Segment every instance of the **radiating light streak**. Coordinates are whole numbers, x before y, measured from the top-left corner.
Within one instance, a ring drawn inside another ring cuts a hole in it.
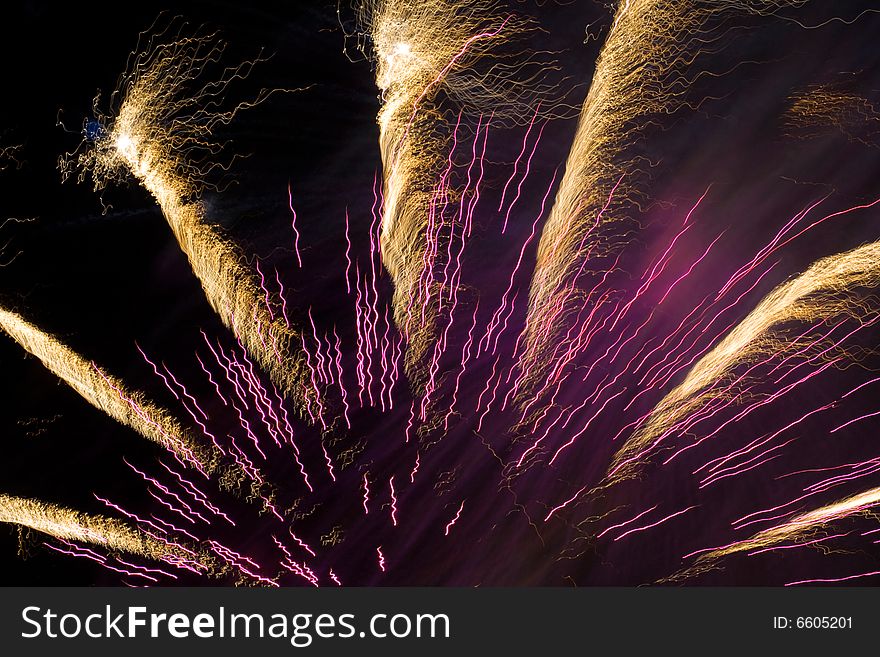
[[[659,504],[657,504],[646,510],[627,520],[608,527],[595,536],[597,540],[606,534],[612,531],[626,526],[646,515],[657,508],[658,508]]]
[[[297,260],[298,266],[302,269],[302,261],[299,244],[300,238],[300,234],[297,228],[296,223],[297,216],[293,204],[293,197],[290,183],[288,183],[288,206],[292,215],[291,224],[292,230],[294,234],[294,250]]]
[[[600,248],[605,256],[623,246],[626,224],[644,197],[651,163],[638,155],[638,142],[657,118],[670,114],[694,101],[688,98],[689,81],[703,53],[710,52],[724,34],[729,17],[738,13],[771,14],[783,7],[803,5],[803,0],[732,0],[684,5],[656,0],[631,0],[618,6],[611,29],[600,51],[556,200],[539,242],[537,262],[532,282],[522,364],[527,373],[523,385],[528,390],[553,363],[547,350],[565,333],[565,320],[575,311],[579,300],[568,293],[568,288],[578,285],[585,266]],[[620,184],[622,172],[627,172],[626,185],[611,193]]]
[[[0,522],[21,525],[59,539],[86,543],[171,563],[182,559],[183,552],[172,544],[153,539],[143,532],[133,528],[119,520],[103,516],[91,515],[45,502],[0,494]]]
[[[207,472],[217,463],[209,448],[198,444],[169,411],[148,399],[144,394],[131,390],[121,381],[106,374],[68,346],[11,311],[0,308],[0,327],[23,348],[36,357],[51,371],[93,406],[152,441],[173,452],[177,458]]]
[[[850,317],[859,322],[865,322],[868,311],[859,301],[858,289],[880,285],[880,243],[874,242],[849,251],[818,260],[799,276],[776,287],[731,331],[710,351],[694,365],[682,383],[668,393],[654,409],[648,419],[630,438],[615,456],[610,475],[613,479],[630,474],[646,450],[660,441],[674,424],[696,410],[710,398],[712,386],[724,378],[739,364],[791,349],[792,345],[782,334],[774,333],[774,328],[791,321],[810,322],[839,316]]]
[[[694,505],[680,511],[673,513],[647,525],[629,529],[613,539],[616,542],[632,534],[648,530],[658,526],[666,522],[671,519],[687,513],[698,506]]]
[[[855,579],[880,575],[880,571],[871,571],[869,572],[846,576],[835,578],[817,578],[790,582],[785,584],[785,586],[794,586],[806,584],[833,583],[852,580]]]
[[[455,515],[454,516],[445,527],[444,535],[448,537],[452,528],[456,523],[459,519],[464,508],[465,500],[462,501]]]
[[[397,500],[396,493],[394,485],[394,476],[391,476],[389,480],[390,502],[390,516],[393,526],[397,526],[398,522],[397,517]]]
[[[526,112],[533,113],[541,94],[548,91],[539,83],[545,69],[536,54],[523,51],[519,62],[506,69],[494,69],[492,76],[481,75],[474,66],[492,53],[495,47],[512,42],[515,36],[529,30],[526,22],[515,16],[499,14],[493,2],[478,0],[462,9],[455,0],[434,0],[416,5],[402,0],[377,0],[364,3],[360,17],[372,45],[377,84],[382,93],[382,106],[378,115],[384,184],[381,237],[381,258],[395,285],[394,320],[407,338],[408,353],[407,366],[411,378],[419,383],[414,371],[436,338],[429,298],[435,291],[424,285],[425,262],[430,262],[439,246],[430,235],[439,189],[425,182],[442,173],[450,148],[450,137],[437,130],[437,118],[442,114],[443,97],[452,105],[478,115],[491,108],[494,118],[516,122]],[[417,314],[410,313],[412,305],[423,310]],[[516,86],[526,80],[534,84]]]
[[[699,554],[693,564],[671,578],[674,579],[690,576],[712,567],[718,560],[737,553],[753,551],[778,545],[786,541],[793,542],[811,532],[828,527],[832,523],[853,516],[864,515],[880,503],[880,488],[873,488],[810,511],[794,516],[780,524],[760,531],[749,538],[731,543],[725,546],[696,551],[685,558]]]
[[[197,34],[186,38],[168,39],[165,33],[150,38],[121,79],[120,86],[112,96],[109,117],[96,112],[106,134],[62,159],[62,171],[66,177],[78,168],[80,180],[90,174],[97,190],[109,182],[131,175],[154,196],[201,284],[206,298],[227,327],[234,331],[279,387],[300,401],[314,393],[307,388],[305,364],[299,351],[300,335],[262,305],[263,289],[257,275],[245,266],[242,251],[207,215],[207,208],[198,197],[207,186],[210,172],[222,165],[206,163],[206,157],[218,153],[221,147],[210,138],[216,127],[230,123],[240,111],[263,101],[271,92],[262,92],[254,101],[240,104],[225,112],[217,110],[230,83],[247,75],[259,59],[226,69],[216,81],[199,80],[204,70],[218,61],[226,46],[212,34]],[[287,355],[280,358],[278,348]]]

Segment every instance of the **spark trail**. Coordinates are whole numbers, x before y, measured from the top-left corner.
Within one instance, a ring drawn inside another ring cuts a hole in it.
[[[112,113],[105,118],[98,109],[99,98],[95,100],[95,112],[106,131],[93,143],[84,142],[80,149],[62,159],[61,164],[65,177],[78,167],[80,179],[90,173],[98,190],[108,182],[132,175],[156,199],[181,249],[186,254],[212,308],[284,391],[300,401],[313,393],[306,383],[301,334],[293,329],[267,305],[260,277],[245,265],[244,253],[207,215],[206,205],[199,199],[203,191],[214,186],[208,180],[212,173],[225,167],[208,159],[223,149],[211,139],[216,127],[230,123],[239,111],[263,101],[271,92],[262,92],[253,102],[243,103],[226,112],[217,110],[230,83],[247,75],[257,61],[224,70],[214,82],[199,82],[204,70],[217,63],[226,46],[212,34],[173,38],[163,43],[164,33],[151,37],[132,62],[111,99]]]
[[[17,524],[40,532],[55,538],[100,546],[107,549],[124,552],[159,561],[174,562],[191,560],[190,553],[170,543],[161,541],[114,518],[88,514],[41,501],[0,494],[0,522]]]
[[[105,373],[95,365],[52,336],[25,320],[16,313],[0,308],[0,327],[24,349],[39,359],[45,367],[56,375],[93,406],[152,441],[171,451],[183,462],[187,462],[205,472],[211,471],[216,464],[215,456],[210,449],[197,443],[172,413],[146,398],[143,394],[129,389],[125,383]]]
[[[824,85],[812,85],[792,95],[790,100],[791,104],[783,117],[784,127],[789,134],[796,137],[818,136],[830,129],[836,129],[848,139],[872,147],[880,147],[880,112],[868,98],[847,90],[840,85],[826,84]]]
[[[466,190],[462,190],[448,177],[459,126],[486,111],[497,125],[522,121],[552,90],[541,81],[548,66],[534,53],[505,54],[505,66],[495,65],[494,59],[501,48],[509,45],[531,28],[525,19],[501,12],[492,0],[463,3],[453,0],[432,0],[420,4],[401,0],[370,0],[360,7],[360,21],[372,45],[377,84],[382,94],[382,104],[378,117],[380,150],[383,162],[384,186],[380,243],[382,262],[394,283],[394,319],[408,341],[407,372],[417,387],[424,387],[426,375],[420,369],[441,329],[438,317],[441,296],[454,294],[453,283],[433,279],[429,263],[446,249],[436,239],[452,241],[452,237],[439,230],[432,236],[431,221],[447,222],[438,208],[457,198],[464,206]],[[459,112],[458,121],[450,122],[449,116]],[[412,308],[425,309],[417,313],[410,312]]]
[[[749,538],[716,548],[699,551],[688,556],[699,555],[693,564],[666,581],[673,581],[705,572],[715,566],[720,559],[738,553],[764,550],[788,542],[793,545],[807,545],[830,538],[822,533],[831,523],[850,517],[870,514],[872,509],[880,503],[880,488],[873,488],[801,514],[796,515],[776,526],[760,531]],[[814,541],[810,541],[817,533],[821,537]]]
[[[863,299],[864,290],[880,286],[880,242],[874,242],[841,254],[826,257],[816,262],[800,275],[774,289],[731,331],[710,351],[696,362],[683,381],[666,395],[655,407],[650,415],[615,455],[609,474],[612,481],[634,473],[647,454],[674,430],[678,422],[694,413],[713,399],[713,391],[720,386],[737,366],[770,356],[783,356],[802,346],[801,342],[786,336],[786,325],[793,323],[829,322],[841,316],[865,324],[875,312]]]
[[[17,157],[17,155],[21,148],[21,145],[8,145],[0,144],[0,171],[4,171],[12,165],[21,166],[21,164]]]
[[[361,34],[368,40],[382,97],[378,123],[383,171],[374,181],[371,212],[351,214],[373,220],[354,242],[347,208],[338,247],[337,291],[348,304],[327,330],[318,307],[305,309],[304,331],[291,328],[281,272],[258,259],[252,273],[241,250],[212,223],[201,197],[220,151],[210,135],[238,112],[216,113],[227,85],[251,65],[221,73],[216,84],[197,84],[221,54],[209,36],[148,45],[124,77],[102,129],[66,164],[94,174],[96,185],[134,175],[157,199],[214,308],[236,339],[209,338],[181,364],[140,352],[187,416],[239,471],[201,479],[166,457],[151,465],[126,457],[123,472],[145,487],[144,506],[130,510],[95,495],[132,529],[211,563],[179,575],[198,582],[207,575],[246,585],[421,584],[426,576],[447,583],[591,582],[630,577],[648,581],[681,568],[680,551],[656,550],[633,561],[638,542],[712,546],[718,495],[737,499],[827,423],[839,444],[875,422],[880,411],[848,404],[877,391],[861,369],[880,320],[872,291],[880,282],[880,241],[820,260],[754,303],[749,295],[778,273],[785,246],[838,213],[809,219],[823,198],[804,208],[724,284],[715,287],[732,227],[715,228],[702,185],[661,244],[648,244],[649,254],[625,252],[626,234],[651,198],[641,146],[648,125],[699,101],[690,95],[710,56],[730,44],[734,13],[769,14],[798,0],[622,1],[613,19],[554,204],[559,169],[540,162],[545,131],[557,111],[534,68],[535,55],[516,52],[529,24],[493,2],[371,0],[360,5]],[[776,524],[728,546],[704,550],[682,577],[694,576],[733,554],[822,544],[831,523],[856,516],[876,520],[877,489],[820,499],[827,491],[880,473],[880,458],[861,455],[850,464],[795,471],[773,479],[784,494],[797,477],[828,471],[784,503],[731,522],[735,532],[758,522]],[[135,395],[78,356],[70,382],[89,401],[115,415],[133,412]],[[287,188],[290,217],[282,243],[294,247],[288,267],[331,280],[304,258],[315,235]],[[471,235],[487,229],[511,257],[500,267],[471,256]],[[107,564],[83,545],[92,535],[65,529],[51,549]],[[831,377],[846,377],[849,392],[813,403]],[[113,562],[110,569],[154,583],[160,574]],[[495,131],[512,126],[520,130],[508,154]],[[751,435],[754,424],[777,412],[785,419]],[[287,416],[289,393],[300,403],[301,418]],[[640,468],[664,448],[663,466]],[[179,424],[163,425],[170,435],[183,435]],[[389,300],[383,266],[395,285]],[[528,280],[539,235],[538,264]]]
[[[528,324],[519,365],[522,371],[521,395],[531,391],[555,364],[553,354],[559,339],[566,340],[562,328],[583,306],[595,303],[599,295],[586,293],[585,279],[602,277],[604,263],[625,245],[637,213],[647,198],[647,182],[652,165],[647,156],[638,154],[648,128],[685,106],[696,108],[700,99],[690,98],[692,85],[701,76],[716,72],[699,69],[704,53],[720,50],[730,29],[725,20],[737,13],[771,14],[784,7],[801,5],[806,0],[691,0],[685,3],[666,0],[628,0],[619,3],[610,31],[601,49],[555,202],[542,233],[530,291]]]

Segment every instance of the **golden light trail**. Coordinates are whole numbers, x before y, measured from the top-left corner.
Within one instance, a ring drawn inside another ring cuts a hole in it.
[[[632,474],[650,449],[662,440],[668,431],[711,398],[716,384],[723,383],[737,366],[771,354],[784,354],[803,345],[786,337],[785,327],[788,322],[806,323],[843,317],[863,322],[875,312],[862,296],[863,290],[880,286],[880,242],[874,242],[843,253],[826,257],[815,262],[802,274],[776,287],[735,327],[710,351],[694,364],[682,382],[665,396],[654,408],[650,415],[615,455],[609,474],[612,481]]]
[[[212,185],[208,180],[214,170],[227,168],[213,160],[223,148],[211,139],[216,126],[228,124],[240,110],[263,101],[271,92],[263,92],[252,102],[240,104],[228,111],[217,110],[231,81],[245,77],[256,61],[223,70],[215,82],[198,82],[201,75],[218,62],[226,46],[212,34],[176,38],[161,44],[162,34],[153,36],[134,58],[111,99],[114,114],[106,118],[94,107],[103,129],[99,139],[62,159],[61,164],[65,177],[78,167],[80,180],[90,173],[98,190],[111,180],[120,180],[132,174],[155,198],[201,284],[210,305],[281,389],[299,401],[317,392],[305,387],[305,363],[301,351],[302,339],[299,333],[289,327],[285,319],[266,305],[258,276],[246,265],[242,250],[216,225],[208,219],[206,206],[199,198],[202,191]]]
[[[56,375],[93,406],[152,441],[173,452],[181,461],[190,463],[205,472],[211,471],[216,465],[216,459],[209,448],[196,442],[170,412],[147,399],[143,394],[131,390],[121,381],[103,372],[99,368],[53,336],[43,331],[14,312],[0,308],[0,328],[27,351],[39,359],[45,367]]]
[[[21,147],[20,145],[0,145],[0,171],[7,169],[11,164],[15,164],[18,168],[22,165],[17,158],[17,153]]]
[[[758,532],[750,538],[717,548],[698,552],[699,556],[691,566],[663,581],[675,581],[705,572],[713,567],[718,560],[733,554],[771,548],[783,543],[797,545],[802,538],[814,538],[814,534],[824,529],[831,523],[849,517],[872,514],[871,510],[880,503],[880,488],[873,488],[802,514],[797,515],[779,525]]]
[[[0,522],[18,524],[58,539],[75,541],[100,546],[107,549],[129,553],[156,560],[173,562],[182,559],[187,559],[186,553],[173,545],[154,538],[116,519],[98,515],[92,515],[41,501],[0,494]]]
[[[676,505],[681,479],[675,471],[655,486],[633,486],[636,506],[619,522],[610,516],[630,506],[629,487],[611,485],[641,475],[643,465],[671,442],[710,439],[729,423],[696,434],[696,423],[719,418],[737,403],[755,409],[789,390],[771,376],[790,359],[819,373],[869,352],[837,340],[837,328],[864,329],[879,323],[880,241],[818,260],[746,306],[738,305],[765,277],[708,321],[717,301],[781,247],[834,214],[800,228],[811,206],[795,217],[711,299],[714,289],[675,329],[653,311],[709,255],[722,230],[662,294],[647,285],[676,276],[673,247],[689,227],[702,195],[634,297],[610,275],[631,273],[622,250],[651,196],[648,130],[682,108],[697,109],[702,76],[724,76],[710,59],[738,36],[736,13],[769,15],[807,0],[619,0],[587,95],[561,186],[540,238],[525,327],[516,345],[498,342],[519,329],[526,300],[519,295],[532,247],[559,177],[554,173],[522,248],[500,304],[483,332],[480,292],[454,275],[433,274],[462,254],[487,163],[486,199],[500,192],[498,211],[478,212],[478,228],[503,217],[502,236],[522,186],[550,115],[559,115],[535,65],[541,53],[516,50],[532,24],[491,0],[359,0],[359,17],[381,93],[378,127],[383,178],[374,185],[368,276],[345,215],[345,287],[354,302],[355,324],[320,332],[308,310],[311,331],[292,328],[259,267],[219,224],[203,194],[229,165],[213,135],[253,102],[222,110],[230,84],[248,74],[254,62],[222,70],[223,45],[212,35],[159,34],[138,47],[105,111],[86,121],[84,146],[61,160],[64,175],[92,176],[97,190],[110,181],[135,178],[157,202],[211,305],[239,341],[232,348],[210,337],[194,356],[207,380],[195,385],[141,353],[218,451],[175,416],[16,313],[0,307],[0,327],[90,403],[202,471],[242,501],[200,489],[168,454],[151,468],[124,460],[153,498],[144,519],[99,496],[108,517],[0,493],[0,521],[45,533],[47,548],[82,557],[68,541],[101,546],[116,560],[123,551],[244,584],[340,583],[329,561],[347,583],[374,582],[386,571],[396,579],[417,581],[422,571],[480,536],[512,537],[526,551],[499,565],[489,543],[460,560],[451,576],[517,582],[517,566],[548,557],[540,577],[586,582],[630,578],[627,541],[648,540],[674,546],[718,527],[704,517],[725,511],[695,499]],[[784,477],[828,470],[834,475],[792,502],[743,518],[763,524],[711,542],[671,567],[690,577],[737,553],[805,546],[830,538],[830,523],[860,516],[879,518],[880,488],[802,501],[817,492],[880,470],[877,460],[787,473]],[[713,484],[769,462],[800,437],[781,434],[837,404],[835,400],[777,431],[705,462],[691,474]],[[803,131],[823,122],[845,130],[872,107],[832,89],[810,87],[793,97],[788,127]],[[487,144],[497,127],[529,125],[510,178]],[[595,455],[618,449],[605,477],[570,447],[589,430],[601,439],[620,429]],[[346,412],[352,399],[351,432],[336,436],[323,419],[324,392],[338,384]],[[325,430],[318,442],[289,422],[286,399],[257,372],[256,363]],[[862,407],[835,419],[839,431],[880,413]],[[390,307],[376,282],[380,260],[395,285]],[[346,556],[377,555],[366,572]],[[460,289],[466,325],[452,324]],[[593,338],[612,341],[604,355],[594,358]],[[42,430],[44,418],[25,418],[28,434]],[[644,323],[619,320],[630,310],[645,313]],[[300,269],[299,234],[294,216],[294,248]],[[434,536],[416,551],[411,536]],[[239,502],[263,504],[258,517]],[[356,354],[345,343],[354,331],[358,341]],[[395,389],[402,353],[407,369]],[[494,278],[493,262],[477,262]]]
[[[520,391],[526,394],[542,377],[564,333],[565,322],[586,303],[593,303],[578,287],[578,279],[592,270],[587,263],[615,254],[625,243],[641,203],[647,200],[645,188],[653,165],[646,156],[639,154],[639,146],[649,126],[662,124],[663,118],[686,106],[696,108],[702,101],[691,97],[693,83],[702,76],[724,73],[701,69],[703,55],[723,47],[731,26],[725,21],[734,13],[771,14],[782,8],[802,5],[806,0],[697,0],[682,2],[664,0],[624,0],[619,3],[608,35],[600,52],[556,199],[542,233],[530,293],[528,318],[520,364],[523,375]]]
[[[436,337],[437,281],[422,282],[430,214],[434,201],[454,202],[461,193],[448,186],[438,191],[437,182],[448,160],[458,112],[472,118],[491,113],[493,124],[514,124],[526,122],[533,116],[539,99],[552,91],[540,81],[550,66],[533,52],[505,53],[504,62],[496,61],[495,49],[508,45],[531,28],[524,18],[502,13],[494,1],[429,0],[423,3],[406,0],[370,0],[360,5],[359,18],[370,40],[376,65],[376,81],[383,97],[378,117],[380,148],[384,171],[383,207],[380,243],[382,261],[394,283],[394,319],[408,339],[407,369],[417,388],[424,377],[416,370]]]
[[[812,85],[790,97],[791,104],[783,117],[784,127],[789,134],[796,137],[818,136],[833,128],[839,131],[848,139],[873,147],[880,146],[880,112],[869,99],[841,88],[836,85]]]

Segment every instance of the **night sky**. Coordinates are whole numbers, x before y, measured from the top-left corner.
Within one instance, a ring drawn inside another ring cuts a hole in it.
[[[232,101],[254,97],[262,89],[287,89],[241,114],[217,135],[239,159],[203,198],[208,215],[239,245],[248,263],[280,272],[294,325],[309,326],[309,309],[321,333],[336,328],[346,346],[356,341],[351,298],[345,291],[345,214],[348,209],[353,252],[368,263],[374,180],[382,175],[376,116],[381,104],[372,64],[357,48],[352,13],[333,1],[279,3],[182,2],[170,9],[160,3],[15,3],[5,6],[0,35],[4,101],[0,107],[0,145],[22,145],[0,177],[0,219],[15,217],[0,228],[0,302],[188,420],[136,347],[165,363],[203,403],[221,437],[238,429],[198,367],[194,354],[206,355],[201,331],[231,347],[235,342],[211,307],[154,199],[133,180],[95,192],[90,184],[61,179],[57,158],[79,146],[95,93],[111,94],[141,31],[179,15],[190,27],[217,31],[229,45],[222,62],[232,64],[263,54],[267,59],[228,91]],[[199,530],[250,556],[272,577],[279,554],[271,537],[292,528],[318,555],[301,555],[325,585],[332,570],[346,585],[641,585],[668,577],[688,563],[684,555],[746,538],[762,526],[733,532],[732,520],[798,497],[812,480],[789,473],[877,459],[878,419],[868,419],[831,435],[844,421],[878,410],[876,388],[869,388],[785,436],[794,439],[770,463],[702,490],[691,473],[704,462],[746,445],[876,377],[879,330],[873,326],[845,345],[853,355],[851,366],[833,368],[767,408],[727,427],[712,445],[664,466],[662,457],[651,462],[639,478],[593,495],[545,523],[548,511],[600,482],[617,445],[610,440],[632,419],[622,405],[640,391],[636,374],[623,371],[627,393],[558,464],[533,468],[511,483],[498,463],[515,457],[510,414],[491,415],[478,431],[474,404],[493,373],[493,358],[482,358],[462,379],[461,396],[471,404],[453,428],[404,443],[412,393],[404,380],[395,389],[393,410],[358,409],[349,430],[337,429],[330,444],[334,458],[351,449],[355,460],[328,480],[318,429],[297,418],[304,460],[314,472],[315,492],[304,491],[289,453],[279,450],[261,467],[278,492],[286,520],[278,521],[234,493],[203,483],[213,500],[237,520],[235,529],[218,521]],[[662,311],[645,339],[662,339],[701,299],[716,291],[797,213],[826,196],[815,218],[877,200],[880,165],[880,102],[880,14],[868,2],[812,3],[777,17],[744,17],[704,63],[713,74],[694,80],[688,96],[700,105],[654,119],[636,152],[654,164],[620,262],[620,290],[636,291],[641,273],[662,254],[696,200],[708,189],[691,231],[677,244],[668,281],[685,272],[719,234],[717,246]],[[110,514],[96,494],[140,514],[161,513],[144,482],[125,462],[155,473],[164,451],[95,409],[4,334],[0,342],[2,460],[0,493],[37,499],[95,514]],[[555,171],[561,175],[600,48],[612,22],[613,9],[600,2],[521,2],[504,3],[535,18],[544,30],[529,36],[531,48],[553,52],[560,65],[550,76],[566,98],[561,118],[547,121],[509,231],[499,238],[496,207],[529,123],[490,133],[484,211],[464,257],[468,301],[478,298],[488,321],[503,292]],[[842,521],[801,541],[840,534],[819,547],[733,557],[684,584],[777,585],[813,578],[837,578],[880,570],[880,550],[869,533],[878,523],[869,515]],[[46,536],[4,524],[0,529],[0,582],[7,585],[108,585],[149,583],[53,551]],[[821,224],[773,256],[776,266],[729,310],[723,325],[742,319],[767,293],[820,258],[880,239],[880,209],[873,207]],[[819,85],[851,100],[839,121],[794,127],[785,117],[794,97]],[[531,240],[515,285],[520,300],[502,344],[509,354],[524,323],[525,299],[537,249]],[[656,506],[643,525],[685,509],[693,510],[624,540],[596,539],[603,530]],[[801,512],[879,485],[874,473],[797,506]],[[234,572],[208,578],[178,572],[159,584],[242,584]],[[303,266],[297,267],[287,185],[294,200]],[[399,525],[390,524],[389,478],[398,482]],[[566,387],[557,404],[581,403],[587,384]],[[612,343],[604,341],[580,356],[581,372]],[[649,316],[657,301],[647,298],[634,306],[639,319]],[[363,474],[371,480],[370,514],[363,514]],[[468,330],[460,324],[449,345],[460,352]],[[382,300],[391,298],[392,282],[384,275],[377,284]],[[280,585],[308,584],[284,571]],[[649,395],[638,408],[644,414],[661,398]],[[861,295],[876,314],[878,303],[867,289]],[[416,454],[422,470],[410,484]],[[379,546],[388,569],[376,567]],[[608,366],[596,381],[621,371]]]

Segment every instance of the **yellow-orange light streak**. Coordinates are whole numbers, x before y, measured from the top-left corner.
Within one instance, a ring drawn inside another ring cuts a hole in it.
[[[191,463],[206,473],[216,465],[216,456],[206,447],[198,444],[170,412],[147,399],[143,394],[131,390],[121,381],[103,372],[95,365],[53,336],[43,331],[14,312],[0,308],[0,328],[27,351],[39,359],[45,367],[56,375],[93,406],[152,441],[173,452],[181,461]]]

